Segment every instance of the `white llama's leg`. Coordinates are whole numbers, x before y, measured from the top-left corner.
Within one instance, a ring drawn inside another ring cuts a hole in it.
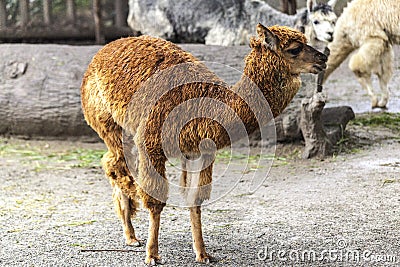
[[[378,107],[378,97],[375,93],[372,86],[371,75],[371,73],[359,73],[355,71],[353,71],[357,77],[358,80],[362,87],[362,88],[366,90],[371,99],[371,107],[374,108]]]
[[[328,47],[330,52],[327,63],[327,67],[324,74],[323,81],[324,83],[330,75],[348,56],[355,48],[352,45],[347,39],[347,35],[342,35],[336,34],[334,38],[333,42],[329,43]]]
[[[349,64],[350,69],[353,71],[363,88],[367,91],[371,98],[371,102],[372,108],[378,107],[378,96],[374,93],[371,80],[371,74],[380,66],[380,62],[382,55],[385,51],[385,46],[386,44],[384,40],[377,38],[373,38],[367,40],[351,58]]]
[[[377,74],[379,79],[380,87],[382,94],[381,98],[378,103],[378,107],[385,108],[387,104],[389,97],[390,91],[389,93],[388,84],[393,74],[393,61],[394,55],[393,50],[391,45],[390,44],[387,50],[386,50],[384,54],[382,54],[381,61],[381,66],[380,70]]]

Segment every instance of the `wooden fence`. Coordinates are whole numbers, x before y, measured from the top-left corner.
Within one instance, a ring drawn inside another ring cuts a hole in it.
[[[24,41],[29,42],[67,40],[92,40],[96,39],[98,43],[104,42],[104,39],[114,39],[123,36],[132,35],[133,33],[128,27],[126,22],[128,11],[128,0],[62,0],[0,0],[0,42],[15,42]]]

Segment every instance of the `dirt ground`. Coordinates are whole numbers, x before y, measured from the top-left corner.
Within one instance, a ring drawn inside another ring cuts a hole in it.
[[[215,166],[216,172],[221,173],[220,178],[238,182],[237,186],[221,199],[203,207],[203,223],[206,245],[210,254],[218,259],[210,266],[360,266],[400,266],[400,131],[381,127],[350,125],[345,139],[338,146],[334,157],[323,160],[300,160],[302,144],[282,144],[277,147],[277,157],[271,166],[243,167],[245,163],[241,157],[236,157],[230,163],[222,156]],[[98,159],[104,148],[103,144],[86,142],[82,140],[32,140],[0,138],[0,266],[142,266],[145,255],[144,248],[131,248],[124,245],[122,228],[113,210],[110,186],[98,164]],[[167,206],[163,212],[160,239],[160,253],[167,261],[166,266],[201,266],[195,262],[191,246],[191,237],[188,211],[184,208]],[[330,105],[348,104],[358,113],[370,111],[368,98],[344,64],[331,78],[326,87]],[[395,74],[390,86],[393,93],[388,108],[388,112],[399,112],[400,65],[397,58],[395,65]],[[148,220],[146,210],[141,210],[134,222],[139,237],[145,239],[147,235]],[[258,190],[251,195],[246,185],[253,179],[263,180],[264,176],[256,178],[257,169],[267,169],[260,173],[269,174]],[[177,179],[179,172],[172,170],[169,175],[172,180]],[[227,164],[233,168],[225,172]]]
[[[234,167],[244,165],[243,159],[233,159],[231,172],[225,172],[222,176],[238,179],[239,183],[232,192],[216,202],[204,207],[203,219],[206,244],[210,253],[219,260],[210,266],[257,266],[302,265],[306,266],[339,265],[400,265],[400,159],[400,140],[397,133],[382,127],[370,128],[354,125],[349,127],[349,139],[338,149],[337,156],[323,160],[300,160],[301,145],[278,145],[277,150],[278,157],[274,162],[267,178],[254,194],[249,194],[245,183],[254,176],[252,169],[237,172]],[[122,229],[113,210],[110,186],[96,160],[104,148],[103,144],[74,141],[0,139],[0,239],[1,245],[0,266],[141,266],[145,255],[143,248],[131,248],[124,245]],[[160,239],[160,254],[169,261],[166,266],[196,266],[191,246],[191,235],[187,209],[169,206],[163,212]],[[148,222],[146,210],[141,210],[134,221],[139,237],[146,238]],[[216,172],[225,168],[228,163],[222,157],[216,164]],[[175,179],[179,173],[172,170],[170,178]],[[101,252],[92,250],[116,250]]]

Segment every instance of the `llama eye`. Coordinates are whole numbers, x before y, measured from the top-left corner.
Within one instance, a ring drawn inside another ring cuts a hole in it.
[[[318,20],[314,20],[313,23],[316,25],[320,23]]]
[[[300,46],[298,47],[293,49],[289,49],[288,52],[293,55],[296,56],[302,51],[302,47]]]

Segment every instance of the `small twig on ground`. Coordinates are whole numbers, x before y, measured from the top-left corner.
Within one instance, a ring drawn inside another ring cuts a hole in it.
[[[127,249],[129,250],[119,249],[81,249],[80,252],[147,252],[144,250],[131,250]]]

